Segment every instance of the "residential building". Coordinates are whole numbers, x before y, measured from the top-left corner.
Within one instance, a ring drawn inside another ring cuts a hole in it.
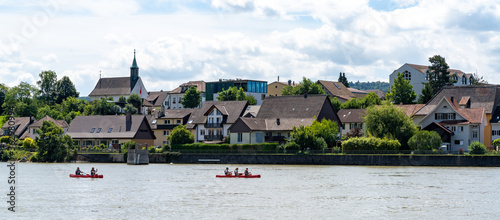
[[[364,117],[366,113],[366,109],[342,109],[337,112],[337,114],[342,124],[341,135],[343,136],[345,135],[353,129],[357,127],[358,127],[362,130],[365,135],[366,133],[366,127],[364,121]]]
[[[171,133],[173,129],[179,125],[186,125],[191,114],[197,110],[195,109],[168,109],[164,111],[164,114],[160,114],[159,116],[154,118],[152,122],[152,127],[154,134],[156,138],[154,142],[154,146],[161,146],[165,144],[171,145],[169,141],[168,142],[168,137]],[[195,130],[192,130],[193,135],[196,135]]]
[[[142,104],[144,108],[142,112],[144,112],[147,114],[151,114],[156,115],[153,113],[158,113],[168,105],[168,99],[167,99],[169,92],[167,91],[162,91],[164,90],[160,91],[148,92],[148,98],[144,99]]]
[[[165,106],[166,109],[183,109],[184,107],[182,104],[182,100],[185,93],[189,88],[193,86],[195,87],[197,91],[201,92],[202,101],[198,107],[199,109],[202,106],[206,99],[206,83],[203,81],[190,81],[188,82],[180,85],[180,86],[168,93],[167,99],[167,103]]]
[[[349,100],[356,97],[345,85],[340,82],[330,81],[319,80],[318,82],[321,86],[326,95],[332,98],[336,97],[341,103],[344,103]]]
[[[33,123],[35,119],[32,117],[14,117],[14,121],[8,121],[1,127],[0,134],[5,135],[10,135],[10,133],[11,132],[14,132],[14,136],[15,138],[19,138],[23,136],[28,130],[28,126]],[[11,127],[14,128],[9,132],[9,131]]]
[[[229,136],[228,129],[238,118],[242,117],[248,106],[248,101],[206,101],[201,108],[192,113],[186,126],[189,129],[195,130],[196,133],[195,138],[197,142],[220,142]]]
[[[148,93],[139,75],[139,68],[137,65],[135,54],[135,49],[134,52],[134,57],[132,65],[130,68],[130,77],[120,77],[104,78],[100,78],[92,92],[89,95],[91,101],[96,100],[103,98],[107,98],[111,97],[114,101],[118,101],[119,97],[123,96],[127,98],[134,93],[138,94],[142,99],[147,99]]]
[[[282,91],[285,86],[291,86],[295,87],[295,86],[299,85],[299,83],[295,83],[295,81],[288,80],[288,82],[281,82],[277,81],[273,82],[272,83],[267,85],[267,94],[270,96],[282,96]]]
[[[206,82],[206,101],[213,101],[217,100],[218,93],[231,87],[243,88],[247,96],[251,95],[257,100],[257,105],[261,105],[267,94],[267,82],[265,81],[250,80],[242,79],[219,79],[219,81],[213,82]]]
[[[24,139],[28,137],[29,137],[34,140],[35,140],[35,138],[39,136],[36,132],[37,128],[39,130],[42,126],[44,121],[50,121],[54,123],[56,125],[62,128],[65,134],[67,132],[69,127],[68,123],[64,120],[56,120],[49,116],[45,116],[39,120],[34,121],[34,122],[29,125],[28,124],[28,129],[20,138],[20,139]]]
[[[366,92],[369,93],[373,93],[378,94],[376,95],[380,98],[378,99],[385,100],[386,96],[386,93],[383,91],[379,89],[375,89],[371,90],[361,90]]]
[[[424,87],[424,83],[428,82],[429,67],[424,65],[410,64],[406,63],[402,65],[402,66],[395,70],[390,74],[389,81],[391,86],[393,85],[398,73],[403,73],[405,79],[409,81],[418,97],[422,94],[422,90]],[[473,74],[469,73],[464,73],[463,71],[454,69],[448,69],[450,75],[456,82],[453,86],[460,86],[471,85],[471,78]]]
[[[129,113],[125,115],[104,115],[82,116],[77,116],[71,123],[67,133],[80,147],[88,147],[103,144],[117,148],[126,142],[131,141],[135,141],[139,147],[143,147],[154,146],[155,136],[145,115],[133,115]]]
[[[287,138],[289,138],[294,126],[308,126],[312,125],[313,121],[318,120],[326,119],[334,121],[340,126],[341,122],[332,106],[329,98],[324,95],[307,95],[300,96],[269,96],[263,103],[255,118],[250,118],[244,117],[240,118],[229,128],[230,134],[230,144],[255,144],[267,142],[273,142],[284,143]]]
[[[496,85],[478,85],[474,86],[446,86],[437,94],[421,109],[415,113],[414,122],[423,129],[428,130],[435,130],[442,136],[443,142],[448,143],[448,148],[452,151],[457,151],[461,148],[466,152],[470,143],[478,141],[488,147],[492,147],[492,141],[500,137],[496,132],[500,129],[500,125],[497,118],[500,118],[500,87]]]

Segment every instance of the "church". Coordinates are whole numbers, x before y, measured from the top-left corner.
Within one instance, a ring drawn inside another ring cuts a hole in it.
[[[138,94],[142,99],[146,99],[148,97],[148,93],[139,75],[139,68],[137,65],[135,54],[135,49],[134,52],[134,57],[132,65],[130,68],[130,77],[120,77],[104,78],[100,78],[92,92],[89,95],[91,101],[96,100],[103,98],[107,98],[112,97],[114,101],[118,101],[119,97],[123,96],[127,98],[133,93]]]

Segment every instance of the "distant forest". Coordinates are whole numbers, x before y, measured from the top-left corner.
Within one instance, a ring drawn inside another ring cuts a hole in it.
[[[383,91],[383,92],[387,92],[388,88],[389,90],[390,84],[387,82],[382,82],[378,81],[374,82],[362,82],[356,81],[358,82],[349,82],[349,86],[352,88],[354,88],[360,90],[368,90],[379,89]]]

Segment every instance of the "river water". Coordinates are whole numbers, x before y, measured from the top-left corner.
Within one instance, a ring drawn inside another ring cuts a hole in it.
[[[238,165],[198,165],[174,164],[154,164],[139,166],[131,166],[123,164],[76,164],[72,163],[60,164],[16,163],[15,185],[8,184],[9,172],[8,163],[0,163],[1,193],[0,219],[500,219],[499,198],[500,168],[412,167],[348,166],[240,165],[240,170],[248,167],[252,173],[263,175],[260,179],[215,178],[215,174],[222,174],[226,166],[232,170]],[[104,179],[91,179],[69,178],[69,174],[74,172],[77,166],[87,173],[93,165],[104,175]],[[15,186],[15,213],[9,211],[8,196],[10,186]]]

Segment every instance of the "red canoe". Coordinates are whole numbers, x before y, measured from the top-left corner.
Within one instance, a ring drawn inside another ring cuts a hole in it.
[[[249,176],[241,175],[237,176],[233,175],[216,175],[216,178],[261,178],[261,175],[247,175]]]
[[[103,175],[82,175],[71,174],[68,176],[72,177],[77,178],[103,178]]]

